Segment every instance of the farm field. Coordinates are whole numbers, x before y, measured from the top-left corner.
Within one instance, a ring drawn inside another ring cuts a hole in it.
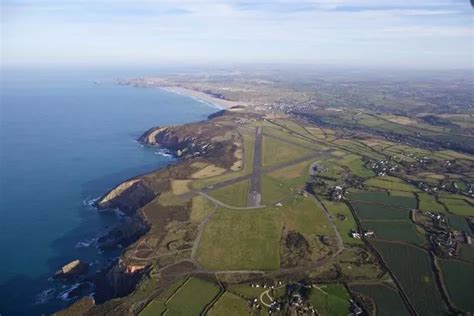
[[[310,290],[309,296],[309,300],[313,307],[318,311],[319,315],[330,316],[347,315],[349,312],[350,303],[349,302],[350,296],[346,289],[343,285],[339,284],[320,284]]]
[[[365,202],[357,202],[351,201],[350,203],[355,210],[357,215],[362,221],[369,220],[409,220],[409,211],[390,206],[369,204]]]
[[[428,211],[442,213],[446,213],[444,206],[436,201],[435,197],[426,193],[417,193],[419,201],[419,206],[418,208],[424,211]]]
[[[441,197],[439,197],[439,201],[446,206],[451,213],[456,215],[465,216],[474,216],[474,206],[471,205],[466,201],[462,198],[455,195],[445,195]]]
[[[474,264],[471,264],[453,260],[439,260],[439,262],[450,299],[452,300],[456,307],[465,312],[474,312],[474,304],[472,286],[472,280],[474,280]]]
[[[375,305],[376,311],[376,316],[390,316],[394,315],[401,316],[406,316],[410,315],[401,297],[397,291],[386,285],[382,284],[357,284],[355,285],[350,285],[350,289],[354,292],[362,294],[368,297],[372,300]]]
[[[272,209],[242,210],[219,209],[212,217],[205,227],[196,254],[198,262],[208,269],[225,270],[273,270],[279,268],[279,247],[282,224],[280,211]]]
[[[362,225],[366,230],[370,230],[374,231],[377,239],[380,239],[392,241],[402,241],[418,245],[424,244],[425,239],[421,233],[417,232],[416,225],[411,222],[407,220],[402,221],[363,221]]]
[[[186,280],[184,279],[179,279],[172,284],[162,293],[158,297],[153,300],[140,312],[139,316],[149,316],[160,315],[167,310],[166,303],[167,301],[174,293],[179,287],[183,285]]]
[[[472,236],[474,234],[473,233],[470,228],[469,225],[464,217],[453,215],[447,215],[449,227],[450,226],[453,230],[456,230],[463,231]]]
[[[166,305],[171,314],[190,315],[199,315],[207,304],[219,293],[219,287],[213,283],[194,277],[190,277],[179,289],[174,295],[169,298]]]
[[[467,245],[462,245],[460,248],[459,254],[461,259],[474,263],[474,247]]]
[[[409,210],[416,207],[417,203],[416,199],[412,195],[411,197],[405,196],[393,196],[389,195],[385,192],[379,192],[370,191],[366,192],[361,192],[351,193],[348,198],[352,201],[361,201],[374,204],[387,206],[391,206],[403,209]]]
[[[381,255],[383,259],[400,283],[403,289],[414,306],[415,310],[421,315],[444,315],[447,311],[447,307],[436,285],[429,254],[425,251],[419,248],[399,243],[374,241],[370,242]],[[432,302],[438,302],[433,305]]]
[[[366,181],[365,183],[366,185],[382,189],[391,190],[403,191],[410,192],[419,192],[418,188],[406,183],[402,180],[398,178],[386,176],[384,177],[380,177],[372,178]]]
[[[206,315],[212,316],[231,315],[247,315],[251,313],[251,309],[247,305],[247,301],[244,299],[234,294],[229,292],[225,292],[212,307]]]

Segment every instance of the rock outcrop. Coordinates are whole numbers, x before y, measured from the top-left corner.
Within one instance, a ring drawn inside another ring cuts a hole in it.
[[[59,279],[67,279],[79,276],[87,272],[89,266],[87,263],[80,260],[75,260],[65,265],[59,270],[54,274],[54,278]]]
[[[144,205],[145,205],[154,199],[157,195],[153,189],[148,186],[145,182],[140,179],[132,179],[122,183],[110,191],[97,201],[96,205],[99,209],[116,208],[127,214],[131,214]]]
[[[97,304],[113,298],[126,296],[134,290],[144,273],[148,271],[147,266],[129,266],[122,261],[120,259],[116,264],[112,265],[109,270],[105,272],[101,278],[96,283],[97,294],[96,298]]]
[[[97,242],[99,248],[103,250],[112,250],[117,248],[124,247],[132,243],[148,231],[149,227],[139,216],[127,217],[119,226],[112,229],[105,235],[99,238]]]

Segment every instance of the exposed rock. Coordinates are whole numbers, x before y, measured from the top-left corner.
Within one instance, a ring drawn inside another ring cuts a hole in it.
[[[75,277],[80,275],[84,273],[88,270],[89,265],[86,263],[80,260],[75,260],[65,265],[59,270],[55,273],[54,278],[61,279],[65,279]]]
[[[97,294],[96,297],[96,301],[100,303],[112,298],[125,296],[133,291],[143,275],[148,270],[146,266],[129,266],[119,260],[117,263],[111,266],[109,270],[105,272],[102,276],[96,283]]]
[[[141,236],[147,232],[149,228],[140,218],[136,217],[131,217],[125,219],[122,224],[116,227],[111,230],[105,235],[99,238],[97,242],[100,249],[105,250],[110,250],[115,249],[119,247],[124,247],[130,244],[136,240]]]
[[[122,183],[103,196],[96,204],[99,209],[116,208],[127,214],[131,214],[141,207],[153,200],[158,195],[142,181],[139,179],[132,179]]]

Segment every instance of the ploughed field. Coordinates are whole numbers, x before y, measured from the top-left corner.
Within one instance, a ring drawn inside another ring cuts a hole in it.
[[[256,315],[270,311],[277,316],[305,309],[324,315],[345,315],[359,308],[382,315],[397,314],[439,315],[456,312],[472,312],[472,295],[461,275],[472,275],[474,247],[467,242],[472,233],[473,200],[468,193],[473,176],[474,156],[448,151],[431,151],[365,134],[355,137],[330,127],[318,127],[289,118],[236,109],[218,113],[205,122],[149,130],[141,139],[145,144],[165,147],[181,159],[179,163],[125,182],[99,201],[99,206],[124,208],[128,205],[131,216],[140,216],[149,226],[149,230],[123,251],[120,263],[125,272],[138,267],[147,271],[133,291],[113,302],[115,310],[132,310],[140,315],[173,314],[191,315],[208,314]],[[363,116],[359,124],[383,125]]]

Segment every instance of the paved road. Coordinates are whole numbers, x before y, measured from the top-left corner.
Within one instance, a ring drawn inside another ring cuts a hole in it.
[[[250,177],[250,183],[249,188],[248,201],[247,206],[254,207],[260,205],[261,199],[261,180],[260,182],[261,177],[262,167],[261,161],[262,153],[262,128],[257,126],[255,133],[256,133],[255,138],[254,156],[253,159],[253,168],[252,173]]]
[[[217,205],[221,206],[225,208],[236,210],[252,210],[257,209],[264,208],[267,206],[263,205],[252,206],[242,207],[238,207],[229,205],[214,198],[210,196],[203,192],[199,192],[199,196],[200,195],[208,199]]]

